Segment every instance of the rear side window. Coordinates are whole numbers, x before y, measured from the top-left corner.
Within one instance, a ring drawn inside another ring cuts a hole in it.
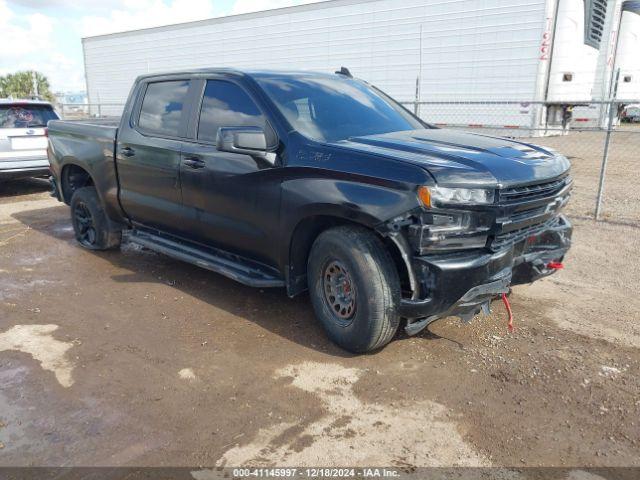
[[[22,128],[45,127],[48,121],[58,119],[58,117],[53,110],[51,106],[47,105],[13,104],[4,104],[0,106],[0,128]]]
[[[237,127],[250,126],[259,127],[267,130],[265,118],[251,98],[240,86],[227,81],[209,80],[206,85],[199,121],[198,134],[198,139],[206,141],[215,142],[217,138],[217,132],[220,127]]]
[[[171,81],[150,83],[147,88],[142,103],[138,124],[139,127],[150,132],[166,136],[179,136],[180,128],[182,124],[182,117],[183,109],[190,83],[189,81],[183,80]]]

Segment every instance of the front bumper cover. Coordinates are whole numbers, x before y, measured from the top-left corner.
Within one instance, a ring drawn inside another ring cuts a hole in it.
[[[545,230],[493,253],[485,251],[463,252],[448,254],[413,257],[412,266],[422,294],[422,299],[415,300],[403,299],[400,308],[400,316],[408,319],[407,332],[411,334],[416,333],[435,320],[448,316],[458,316],[468,321],[497,295],[508,292],[510,286],[531,282],[554,273],[554,269],[548,267],[550,262],[561,262],[571,245],[572,226],[565,216],[560,215],[555,222]]]

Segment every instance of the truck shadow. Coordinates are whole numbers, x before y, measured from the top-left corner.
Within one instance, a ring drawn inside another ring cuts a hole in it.
[[[49,191],[49,184],[47,179],[41,178],[24,178],[26,179],[13,180],[2,182],[0,184],[0,198],[13,197],[19,197],[23,195],[27,195]]]

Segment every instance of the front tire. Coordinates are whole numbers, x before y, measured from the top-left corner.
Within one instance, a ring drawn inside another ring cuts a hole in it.
[[[109,222],[96,191],[95,187],[84,187],[76,190],[73,194],[70,205],[71,209],[71,217],[76,239],[82,247],[92,250],[105,250],[119,248],[121,241],[121,232],[108,230]]]
[[[308,281],[311,300],[317,317],[331,340],[346,350],[355,353],[363,353],[379,349],[391,341],[399,325],[398,306],[400,299],[400,281],[394,262],[382,242],[373,232],[361,227],[341,226],[322,232],[313,244],[308,261]]]

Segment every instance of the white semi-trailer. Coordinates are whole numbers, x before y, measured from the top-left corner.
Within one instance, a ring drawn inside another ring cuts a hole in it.
[[[354,75],[369,81],[401,101],[493,102],[512,101],[512,104],[479,105],[471,103],[459,105],[421,105],[421,117],[433,123],[468,126],[512,126],[528,133],[566,126],[571,122],[572,106],[591,101],[606,18],[608,0],[334,0],[312,4],[128,32],[85,38],[83,44],[89,102],[102,104],[100,114],[119,114],[134,78],[141,74],[201,67],[267,68],[331,71],[346,65]]]
[[[619,69],[619,76],[617,90],[617,98],[623,100],[636,100],[640,99],[640,1],[632,0],[626,0],[622,5],[619,32],[619,39],[617,48],[616,63],[614,67],[614,74]]]
[[[609,4],[602,45],[597,65],[595,86],[593,93],[593,103],[587,106],[577,107],[574,111],[574,121],[582,127],[593,128],[607,128],[609,121],[609,102],[613,100],[620,103],[613,113],[614,126],[620,122],[620,115],[624,110],[625,106],[640,102],[640,0],[612,0]]]

